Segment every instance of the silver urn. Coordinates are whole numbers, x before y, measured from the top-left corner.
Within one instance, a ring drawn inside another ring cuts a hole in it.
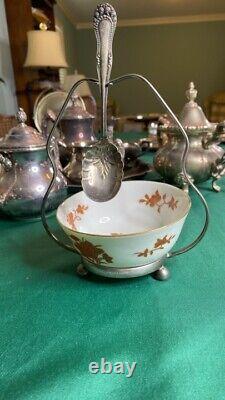
[[[0,140],[0,215],[21,219],[30,219],[40,217],[42,201],[52,179],[53,172],[52,167],[47,155],[46,144],[46,139],[41,133],[25,124],[27,118],[25,112],[20,108],[17,114],[19,124],[10,130],[7,135]],[[57,177],[52,191],[50,195],[46,210],[48,212],[55,209],[66,197],[66,181],[60,171],[58,171]],[[52,145],[52,152],[54,150]]]
[[[60,135],[59,147],[60,157],[63,166],[66,166],[73,158],[73,163],[75,162],[75,158],[77,164],[76,169],[81,171],[81,166],[80,159],[81,155],[89,146],[91,144],[97,140],[94,133],[94,125],[95,117],[87,111],[84,101],[80,97],[74,96],[72,98],[72,105],[66,108],[66,110],[59,123]],[[77,100],[80,100],[81,104],[82,105],[78,104]]]
[[[216,182],[225,172],[225,165],[224,150],[218,144],[220,141],[220,136],[225,132],[225,123],[215,124],[208,121],[202,109],[195,100],[197,96],[197,91],[192,81],[186,93],[188,100],[181,113],[179,119],[184,128],[189,138],[190,146],[186,166],[187,172],[191,179],[196,183],[204,182],[211,178],[214,191],[219,191],[220,189]],[[180,132],[179,128],[169,120],[164,120],[163,124],[158,126],[158,133],[162,146],[155,155],[154,160],[154,166],[157,172],[168,182],[184,188],[186,183],[182,173],[182,156],[185,146],[184,139]]]

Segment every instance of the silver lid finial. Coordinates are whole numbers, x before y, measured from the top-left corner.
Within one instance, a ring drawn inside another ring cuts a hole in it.
[[[190,101],[195,101],[195,100],[197,96],[197,89],[196,91],[195,86],[193,82],[190,82],[189,85],[189,87],[187,91],[186,92],[187,99]]]
[[[16,115],[16,117],[19,123],[23,123],[24,124],[27,120],[27,116],[24,110],[22,110],[24,109],[20,107]]]

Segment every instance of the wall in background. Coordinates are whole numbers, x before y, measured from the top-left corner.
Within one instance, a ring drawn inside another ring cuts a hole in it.
[[[7,114],[11,115],[16,113],[17,106],[15,94],[14,75],[13,72],[9,41],[5,11],[4,2],[3,0],[0,0],[0,76],[6,83],[5,85],[0,82],[0,114]]]
[[[137,72],[145,75],[151,79],[174,110],[179,112],[185,101],[184,93],[189,81],[193,79],[199,91],[199,102],[203,104],[204,98],[218,91],[225,91],[225,22],[203,22],[201,23],[193,23],[151,26],[125,27],[117,28],[114,40],[114,57],[112,77],[131,72]],[[68,73],[72,73],[76,69],[88,76],[96,76],[95,56],[96,52],[96,42],[93,30],[76,30],[74,26],[59,7],[55,6],[55,12],[56,20],[64,32],[66,54],[69,65]],[[0,84],[0,113],[14,114],[17,106],[14,94],[15,90],[7,27],[4,5],[4,1],[0,0],[0,76],[6,81],[7,85]],[[161,111],[161,107],[141,82],[130,81],[122,83],[111,90],[111,96],[117,100],[122,114],[133,113]]]
[[[76,68],[77,58],[76,46],[77,38],[77,31],[74,26],[69,20],[61,9],[58,5],[55,5],[54,9],[55,21],[56,26],[58,27],[60,31],[62,31],[64,37],[64,41],[66,57],[69,67],[67,70],[67,73],[73,73]]]
[[[199,91],[199,102],[203,103],[204,99],[215,92],[225,90],[225,22],[203,22],[201,23],[193,23],[166,25],[134,27],[123,27],[117,28],[114,40],[114,57],[112,73],[113,77],[130,72],[136,72],[145,75],[151,79],[174,110],[179,112],[185,101],[185,91],[189,81],[193,80]],[[120,107],[120,112],[124,114],[129,113],[135,113],[161,111],[161,107],[141,82],[130,81],[122,83],[111,91],[111,96],[116,99]],[[88,29],[77,31],[73,41],[76,46],[76,59],[75,63],[78,70],[88,76],[96,76],[95,58],[96,48],[96,42],[94,32]]]

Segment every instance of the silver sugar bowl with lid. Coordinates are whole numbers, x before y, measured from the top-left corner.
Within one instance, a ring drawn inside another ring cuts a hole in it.
[[[82,161],[87,151],[92,145],[96,143],[97,139],[94,132],[94,128],[95,116],[91,115],[86,109],[85,104],[81,97],[74,95],[72,98],[72,106],[67,107],[59,123],[60,133],[59,148],[61,161],[64,167],[63,172],[68,180],[68,184],[81,185],[82,169]],[[122,157],[124,157],[125,149],[123,148],[123,144],[121,140],[118,139],[113,142],[119,148]],[[108,134],[111,140],[113,141],[113,133],[109,132]],[[82,103],[78,106],[78,99]]]
[[[61,134],[61,140],[67,148],[71,148],[76,146],[80,146],[84,147],[85,145],[95,141],[96,139],[94,132],[94,124],[95,116],[89,113],[86,108],[85,104],[82,98],[77,96],[72,96],[72,105],[66,108],[65,112],[62,118],[59,123],[60,130]]]
[[[197,91],[192,81],[186,93],[188,100],[179,116],[179,120],[183,126],[188,136],[190,144],[186,167],[189,177],[196,183],[204,182],[211,178],[214,191],[219,191],[220,189],[216,182],[225,172],[225,165],[224,150],[218,144],[220,141],[220,136],[225,132],[225,123],[214,124],[208,121],[202,109],[195,100],[197,96]],[[182,156],[185,145],[184,139],[180,133],[179,128],[171,120],[167,119],[163,124],[158,126],[158,135],[161,139],[162,147],[159,149],[154,158],[154,166],[157,172],[167,181],[181,187],[186,187],[187,185],[182,173]]]
[[[77,158],[79,159],[84,148],[89,146],[89,145],[97,140],[94,133],[94,128],[95,116],[89,113],[86,108],[85,104],[82,98],[77,96],[72,96],[72,105],[66,108],[65,112],[62,118],[59,123],[60,135],[59,148],[60,154],[60,158],[63,166],[67,165],[70,160],[72,156],[77,154]]]
[[[1,138],[0,143],[0,214],[4,216],[20,219],[32,219],[40,216],[41,212],[41,203],[52,178],[53,172],[52,167],[47,155],[46,144],[46,137],[35,129],[25,124],[27,118],[25,112],[20,108],[17,114],[18,125],[12,128],[5,137]],[[58,171],[54,187],[48,202],[47,207],[48,212],[56,208],[66,196],[66,181],[60,171]],[[57,151],[52,141],[51,151],[57,158]]]

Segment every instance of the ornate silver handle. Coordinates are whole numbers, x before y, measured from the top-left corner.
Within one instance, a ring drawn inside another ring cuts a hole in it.
[[[94,13],[93,22],[94,31],[96,36],[97,44],[97,51],[96,55],[97,67],[97,71],[99,83],[102,105],[102,133],[103,137],[107,137],[107,107],[108,87],[105,86],[109,82],[112,66],[113,57],[112,50],[112,44],[117,22],[117,17],[116,13],[114,9],[111,5],[107,3],[102,4],[98,5]]]
[[[86,111],[87,111],[86,108],[86,107],[85,103],[83,99],[80,95],[76,95],[74,92],[71,99],[74,107],[77,100],[78,99],[82,105],[83,109]]]
[[[225,132],[225,121],[221,121],[223,122],[218,123],[215,130],[212,134],[208,135],[202,140],[203,146],[204,148],[208,149],[211,145],[215,144],[219,144],[224,136]]]
[[[212,187],[215,192],[219,192],[221,191],[221,187],[217,184],[218,180],[220,180],[225,174],[225,153],[222,158],[213,166],[211,175],[212,177]]]
[[[182,164],[182,172],[185,179],[188,183],[194,190],[197,194],[202,202],[205,212],[205,221],[202,229],[199,235],[188,245],[176,251],[170,253],[166,256],[169,258],[182,254],[188,251],[197,245],[201,240],[204,236],[208,227],[209,219],[209,212],[208,207],[206,201],[201,193],[194,184],[187,173],[186,168],[186,164],[189,148],[189,140],[186,132],[182,125],[177,118],[166,102],[162,97],[154,86],[148,79],[141,75],[133,73],[135,74],[127,74],[110,81],[107,85],[112,85],[121,81],[132,78],[138,79],[144,82],[149,86],[156,96],[161,103],[165,108],[179,128],[184,137],[185,141],[185,147],[181,158]]]
[[[10,159],[5,156],[4,157],[1,153],[0,155],[0,164],[2,164],[7,172],[8,171],[12,168],[12,163]]]

